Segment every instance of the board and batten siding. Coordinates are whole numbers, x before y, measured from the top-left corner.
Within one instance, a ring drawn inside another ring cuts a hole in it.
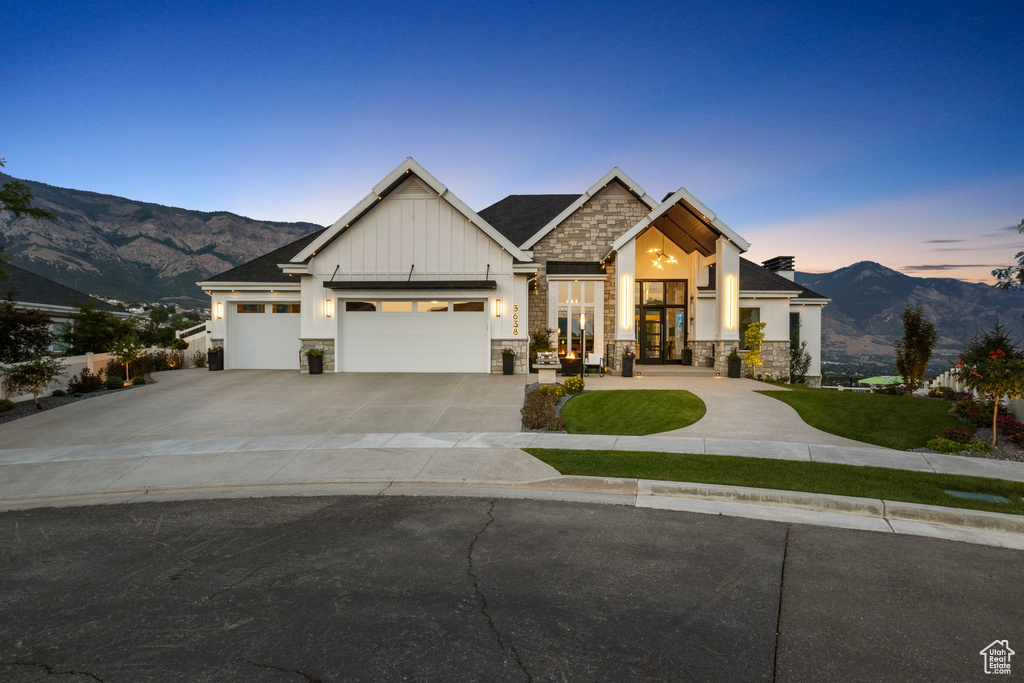
[[[325,299],[339,294],[323,287],[324,280],[409,280],[432,280],[496,280],[497,290],[456,293],[436,291],[423,294],[391,292],[380,295],[385,298],[487,298],[492,338],[510,338],[514,289],[513,258],[506,250],[447,201],[413,176],[392,192],[310,260],[311,277],[302,277],[302,338],[334,338],[337,318],[327,319],[323,313]],[[494,316],[493,299],[503,299],[503,314],[499,319]]]

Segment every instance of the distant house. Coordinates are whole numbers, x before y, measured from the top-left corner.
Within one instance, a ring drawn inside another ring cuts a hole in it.
[[[0,298],[12,300],[16,308],[39,311],[49,316],[52,330],[61,324],[69,321],[69,315],[75,311],[77,305],[92,302],[98,310],[105,310],[120,316],[126,316],[127,312],[83,293],[19,267],[4,263],[3,268],[9,275],[9,279],[0,281]]]
[[[795,282],[793,257],[777,257],[759,265],[741,257],[751,245],[683,187],[658,202],[616,166],[581,194],[510,195],[477,213],[410,157],[396,168],[332,226],[197,284],[211,294],[213,344],[224,346],[227,369],[306,369],[306,350],[320,349],[326,372],[501,372],[503,348],[515,349],[517,369],[525,372],[529,337],[551,330],[549,340],[560,357],[600,356],[615,369],[625,351],[635,352],[638,365],[693,365],[724,373],[732,350],[744,352],[744,332],[752,323],[765,322],[761,372],[778,377],[789,375],[791,339],[804,340],[811,358],[808,382],[820,383],[821,311],[829,299]]]

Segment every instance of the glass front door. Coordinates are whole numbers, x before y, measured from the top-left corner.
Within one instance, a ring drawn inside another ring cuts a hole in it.
[[[687,339],[686,281],[641,281],[636,283],[636,323],[638,355],[638,363],[681,363]]]
[[[658,310],[647,310],[644,314],[641,334],[642,338],[640,344],[642,361],[657,362],[662,362],[664,324],[663,323],[663,313]]]

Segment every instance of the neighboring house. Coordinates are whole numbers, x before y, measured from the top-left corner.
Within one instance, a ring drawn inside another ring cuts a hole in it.
[[[828,299],[794,282],[793,258],[779,257],[759,266],[741,257],[750,245],[683,188],[658,203],[617,167],[580,195],[512,195],[476,213],[410,157],[380,182],[364,199],[330,227],[198,284],[212,296],[213,344],[224,344],[226,368],[306,369],[306,349],[323,349],[325,372],[488,372],[500,370],[502,348],[517,350],[517,371],[525,371],[529,334],[549,328],[561,356],[603,355],[608,366],[618,369],[622,351],[635,348],[638,364],[683,364],[711,366],[724,374],[730,351],[743,346],[743,330],[752,322],[766,322],[762,372],[776,376],[789,375],[790,336],[798,330],[812,357],[811,382],[820,381],[821,311]]]
[[[10,275],[9,279],[0,281],[0,298],[10,298],[16,308],[40,311],[50,317],[51,330],[56,332],[59,325],[69,322],[69,315],[75,312],[77,305],[92,302],[98,310],[109,311],[118,315],[127,315],[125,311],[78,291],[19,267],[6,263],[1,267]]]

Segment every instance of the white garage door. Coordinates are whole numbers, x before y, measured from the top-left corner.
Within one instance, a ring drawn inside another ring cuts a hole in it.
[[[299,304],[275,303],[263,303],[227,304],[228,314],[228,329],[226,355],[226,367],[232,369],[299,369],[300,335],[300,323]]]
[[[340,301],[338,358],[340,370],[346,372],[489,372],[489,341],[488,320],[484,301],[360,301]]]

